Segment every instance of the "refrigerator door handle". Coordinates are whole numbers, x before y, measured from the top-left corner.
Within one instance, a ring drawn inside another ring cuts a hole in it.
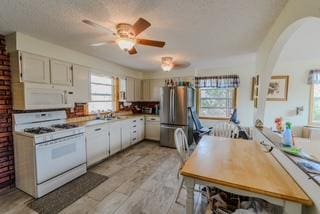
[[[172,123],[175,121],[175,90],[173,87],[172,92],[172,121],[171,119]]]
[[[173,98],[172,93],[172,88],[170,88],[170,92],[169,103],[170,101],[169,106],[169,119],[171,123],[172,121],[172,96]]]

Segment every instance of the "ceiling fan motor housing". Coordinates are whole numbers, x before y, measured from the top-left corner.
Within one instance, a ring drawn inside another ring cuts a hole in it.
[[[119,23],[116,27],[118,36],[121,38],[127,38],[134,39],[135,35],[134,31],[133,30],[132,25],[125,23]]]

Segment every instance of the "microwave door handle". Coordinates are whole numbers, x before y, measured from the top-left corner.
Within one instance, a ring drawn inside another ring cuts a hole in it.
[[[68,92],[66,91],[64,91],[65,96],[65,100],[64,98],[65,102],[63,103],[68,104]]]

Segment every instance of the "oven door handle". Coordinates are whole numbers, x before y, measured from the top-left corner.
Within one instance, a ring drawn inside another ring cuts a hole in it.
[[[57,144],[65,142],[69,140],[75,139],[77,138],[81,138],[83,136],[84,138],[84,133],[80,133],[78,134],[66,137],[61,138],[59,139],[48,141],[42,143],[36,144],[36,147],[39,148],[43,147]]]

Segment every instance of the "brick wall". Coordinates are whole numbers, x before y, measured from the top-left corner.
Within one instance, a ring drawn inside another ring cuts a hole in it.
[[[6,52],[5,41],[4,37],[0,35],[0,194],[14,186],[14,166],[13,151],[12,130],[11,117],[12,119],[11,90],[9,57]]]

